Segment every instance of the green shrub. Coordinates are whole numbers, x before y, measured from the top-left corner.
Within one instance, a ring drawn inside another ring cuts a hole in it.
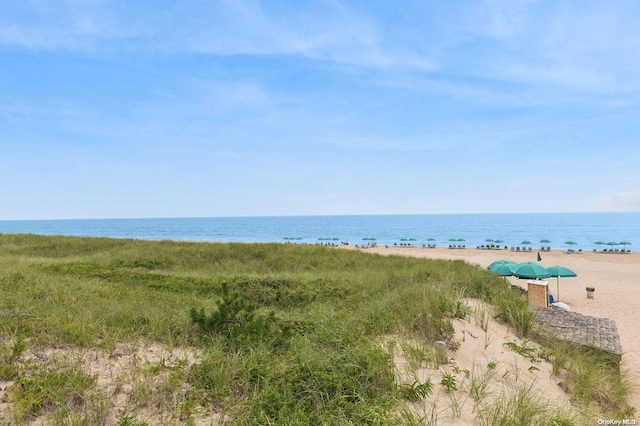
[[[222,283],[222,298],[216,302],[216,308],[208,316],[203,308],[191,308],[190,315],[192,323],[198,326],[203,332],[217,334],[229,339],[233,342],[247,344],[254,340],[270,340],[281,344],[290,337],[291,327],[277,320],[273,311],[265,313],[260,312],[259,306],[248,300],[238,292],[230,292],[227,283]]]

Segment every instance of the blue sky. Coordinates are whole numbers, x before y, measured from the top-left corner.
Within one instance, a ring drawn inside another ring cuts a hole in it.
[[[440,213],[640,211],[640,3],[636,1],[403,1],[220,1],[36,0],[4,3],[0,21],[0,219]]]

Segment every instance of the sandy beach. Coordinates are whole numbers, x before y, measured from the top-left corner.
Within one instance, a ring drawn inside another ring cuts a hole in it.
[[[556,299],[569,305],[572,311],[591,316],[614,319],[617,325],[623,350],[622,368],[628,371],[632,383],[640,385],[640,336],[636,328],[640,322],[640,310],[636,306],[640,301],[640,253],[634,252],[622,254],[597,252],[567,253],[563,251],[554,250],[540,252],[542,266],[562,265],[578,273],[576,278],[559,278],[559,296],[556,287],[556,278],[549,278],[549,289]],[[438,259],[463,260],[485,268],[495,260],[506,259],[517,262],[536,261],[538,251],[526,252],[513,252],[509,250],[486,250],[472,248],[460,249],[409,247],[382,247],[362,249],[367,252],[385,255],[398,255]],[[640,390],[635,388],[629,402],[640,410]],[[511,277],[507,277],[510,282],[526,288],[526,281]],[[587,298],[586,286],[595,288],[594,298]]]

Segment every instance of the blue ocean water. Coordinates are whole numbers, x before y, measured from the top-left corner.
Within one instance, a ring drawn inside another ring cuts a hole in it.
[[[515,246],[527,239],[535,248],[541,245],[539,240],[550,239],[552,249],[568,248],[566,241],[574,241],[573,249],[590,249],[598,247],[595,242],[617,242],[626,241],[632,243],[628,248],[634,249],[633,243],[640,244],[640,212],[624,213],[565,213],[388,215],[260,217],[165,218],[121,219],[26,220],[0,221],[0,233],[30,233],[47,235],[87,236],[162,240],[229,242],[271,242],[320,243],[329,241],[338,244],[345,241],[351,244],[365,244],[374,238],[378,245],[400,244],[402,239],[416,239],[410,243],[418,246],[431,243],[446,247],[451,244],[450,239],[464,239],[455,243],[473,247],[484,244],[487,239],[503,240],[502,245]]]

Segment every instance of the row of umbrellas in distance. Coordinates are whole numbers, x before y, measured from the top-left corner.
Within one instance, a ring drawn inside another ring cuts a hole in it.
[[[622,245],[626,250],[626,246],[631,245],[631,242],[625,241],[618,242],[612,241],[607,242],[601,241],[597,241],[593,243],[599,247],[604,245],[611,246],[615,246]],[[319,237],[317,241],[339,241],[340,239],[336,237]],[[492,239],[488,238],[484,242],[496,244],[501,244],[506,241],[499,239]],[[465,238],[449,238],[448,242],[466,242]],[[292,241],[296,240],[299,241],[305,239],[302,237],[284,237],[284,240]],[[399,241],[404,242],[416,242],[417,238],[399,238]],[[564,242],[565,245],[571,246],[579,244],[575,241],[569,240]],[[363,237],[362,241],[376,241],[376,237]],[[533,243],[527,239],[520,242],[521,245],[530,245]],[[542,244],[550,244],[552,240],[545,239],[538,241]],[[428,238],[425,240],[431,243],[437,240],[434,238]]]

